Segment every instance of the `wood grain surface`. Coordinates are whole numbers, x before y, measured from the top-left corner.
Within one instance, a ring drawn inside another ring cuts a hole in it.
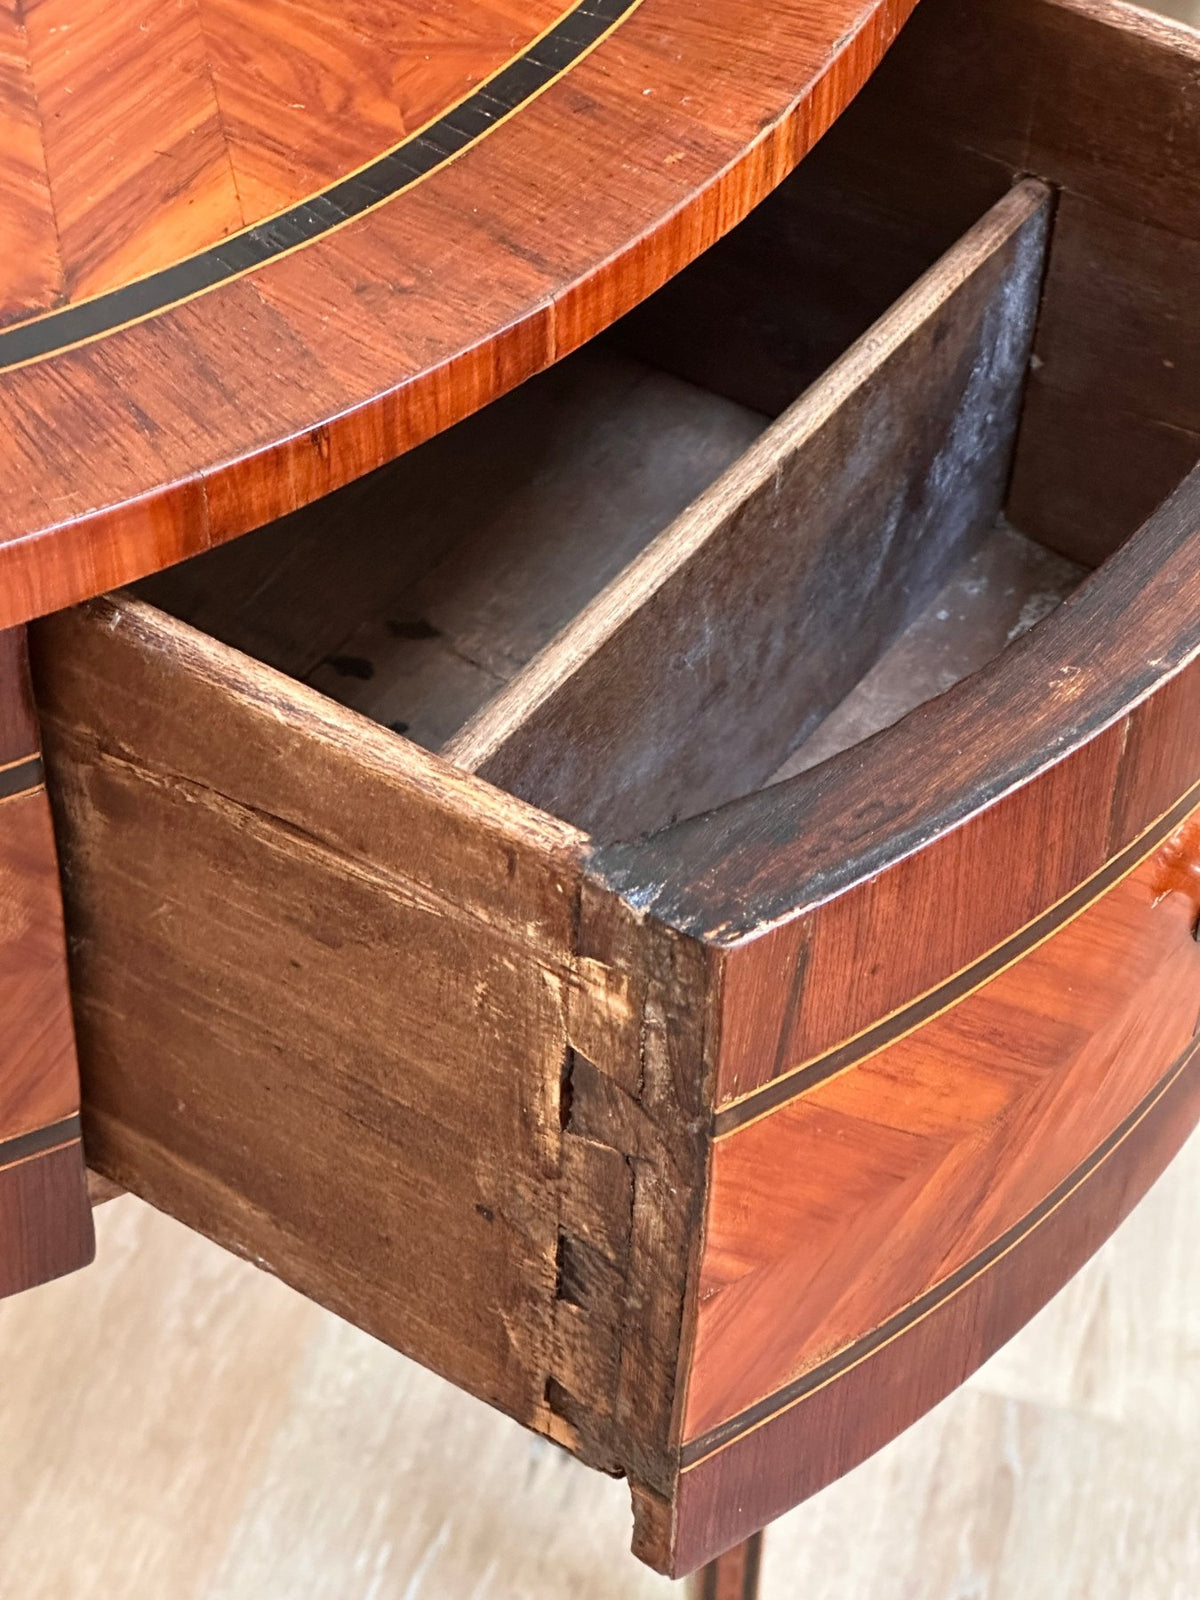
[[[877,65],[915,0],[835,0],[816,11],[804,0],[724,0],[716,12],[684,0],[585,0],[555,8],[539,0],[335,7],[298,0],[142,0],[118,11],[77,0],[40,0],[17,16],[5,6],[0,104],[14,132],[2,202],[27,246],[4,289],[10,312],[36,311],[0,329],[0,432],[8,491],[0,520],[0,626],[24,620],[166,565],[302,505],[406,450],[567,353],[637,303],[739,220],[813,145]]]
[[[750,449],[446,747],[447,758],[604,839],[632,837],[720,804],[761,784],[829,712],[922,606],[998,515],[1010,464],[1050,222],[1047,190],[1032,183],[1016,187]]]
[[[173,615],[291,675],[428,748],[440,749],[663,529],[745,451],[768,422],[763,416],[610,349],[588,346],[478,414],[358,483],[284,520],[141,582],[136,592]]]
[[[413,747],[144,606],[99,605],[96,614],[64,613],[40,639],[40,694],[63,847],[91,1160],[102,1170],[528,1423],[543,1419],[556,1262],[558,1106],[570,929],[576,895],[572,831],[440,767]]]
[[[1200,811],[1071,923],[977,989],[895,1042],[805,1089],[779,1108],[718,1138],[713,1155],[706,1244],[685,1426],[687,1438],[700,1437],[794,1383],[799,1375],[853,1345],[876,1321],[877,1308],[912,1306],[935,1284],[953,1279],[1038,1207],[1127,1119],[1189,1046],[1200,1017],[1200,950],[1192,934],[1200,912]]]
[[[4,1039],[0,1069],[0,1298],[85,1266],[94,1254],[91,1215],[87,1200],[79,1118],[80,1093],[67,974],[63,918],[56,853],[42,771],[39,736],[30,690],[23,628],[0,634],[0,1033]]]
[[[1055,1196],[1055,1226],[1040,1236],[1033,1232],[1027,1250],[1006,1249],[991,1269],[972,1278],[969,1289],[913,1320],[908,1337],[881,1337],[876,1355],[848,1369],[846,1379],[816,1385],[809,1396],[683,1473],[677,1503],[680,1565],[690,1567],[825,1485],[890,1440],[940,1400],[1017,1331],[1093,1253],[1178,1152],[1200,1113],[1200,1080],[1194,1051],[1167,1077],[1095,1170],[1094,1178]]]
[[[701,1192],[703,1107],[685,1065],[698,1052],[703,951],[641,921],[610,896],[596,902],[580,937],[583,836],[151,607],[128,599],[94,602],[38,625],[38,678],[71,921],[89,1158],[98,1169],[602,1468],[625,1471],[658,1494],[672,1481],[670,1437],[687,1272]]]
[[[9,1303],[0,1317],[0,1347],[23,1380],[3,1392],[12,1515],[3,1531],[3,1571],[34,1600],[152,1595],[310,1597],[395,1591],[458,1600],[486,1591],[509,1600],[557,1600],[563,1591],[604,1600],[674,1594],[667,1582],[627,1559],[628,1495],[262,1274],[130,1198],[100,1213],[101,1259],[90,1274]],[[763,1600],[790,1600],[798,1590],[830,1600],[957,1596],[968,1579],[998,1600],[1156,1600],[1189,1594],[1195,1569],[1194,1386],[1188,1377],[1200,1306],[1192,1241],[1199,1149],[1195,1144],[1118,1235],[1045,1312],[961,1391],[878,1456],[769,1529],[763,1566]],[[1041,594],[1044,577],[1030,558],[1031,592]],[[1007,564],[995,600],[1009,608]],[[592,1231],[588,1236],[611,1253],[618,1240]],[[898,669],[906,684],[918,670],[909,656]],[[970,600],[979,603],[980,572],[972,567]],[[1150,1540],[1158,1553],[1149,1573],[1142,1555]]]
[[[1119,0],[934,0],[923,4],[877,76],[767,215],[752,222],[745,245],[733,245],[725,288],[714,260],[704,284],[724,295],[727,353],[742,347],[741,383],[726,393],[761,407],[795,368],[815,373],[846,334],[859,331],[1017,175],[1036,175],[1054,186],[1060,200],[1030,395],[1015,463],[1010,509],[1018,526],[1086,564],[1099,562],[1131,534],[1200,456],[1196,409],[1200,331],[1193,287],[1200,218],[1195,176],[1200,160],[1200,30]],[[779,287],[800,273],[812,299],[801,338],[789,335],[769,308]],[[658,340],[667,365],[680,372],[705,361],[705,351],[686,350],[686,305],[681,303]],[[769,226],[780,247],[763,253],[761,231]],[[816,214],[831,224],[814,230]]]
[[[595,860],[611,882],[672,925],[730,948],[718,1102],[738,1100],[898,1012],[1057,906],[1176,805],[1195,780],[1195,696],[1200,690],[1193,588],[1200,526],[1200,473],[1193,473],[1143,529],[1043,623],[975,675],[859,747],[792,779],[636,844],[608,847]],[[868,947],[888,959],[857,963],[853,952]],[[803,984],[788,987],[803,961]],[[763,1050],[764,1033],[779,1047]]]
[[[601,723],[631,698],[576,683],[575,720],[600,756],[574,788],[591,806],[605,781],[665,789],[663,810],[588,811],[487,762],[540,708],[519,675],[500,701],[500,739],[467,748],[495,707],[445,748],[470,774],[139,601],[118,597],[52,619],[38,631],[40,681],[68,880],[93,1150],[100,1168],[603,1468],[631,1479],[639,1554],[675,1573],[709,1559],[894,1436],[1005,1340],[1099,1244],[1175,1152],[1196,1116],[1197,551],[1200,478],[1186,480],[1065,604],[965,684],[794,778],[631,844],[605,840],[707,806],[764,780],[874,659],[998,509],[1016,441],[1011,510],[1022,503],[1022,453],[1056,437],[1046,398],[1112,388],[1135,422],[1190,437],[1189,388],[1164,363],[1189,315],[1161,218],[1191,192],[1173,153],[1154,173],[1123,115],[1095,121],[1104,159],[1092,163],[1080,128],[1094,108],[1071,81],[1059,123],[1039,74],[1123,65],[1142,88],[1190,91],[1192,43],[1105,0],[984,2],[910,101],[896,71],[868,89],[845,137],[900,106],[920,109],[908,146],[963,152],[969,176],[915,217],[921,249],[970,195],[1030,165],[1063,191],[1026,406],[1017,420],[1050,205],[1044,184],[1023,182],[977,228],[807,401],[877,447],[884,501],[817,525],[833,596],[882,524],[894,536],[897,573],[865,574],[814,656],[855,641],[805,716],[758,707],[749,672],[707,672],[703,630],[735,637],[718,602],[739,604],[798,677],[807,658],[790,635],[805,588],[780,585],[816,509],[840,511],[860,480],[817,451],[816,499],[783,498],[762,517],[703,524],[727,555],[701,606],[685,594],[660,660],[695,655],[688,718],[712,687],[732,692],[693,773],[648,736],[621,770]],[[0,406],[26,384],[122,444],[118,423],[62,373],[97,369],[143,409],[121,471],[174,471],[161,506],[215,543],[416,443],[591,335],[722,230],[839,109],[852,59],[865,71],[903,7],[858,14],[844,46],[805,66],[806,10],[792,53],[746,27],[723,76],[724,112],[681,111],[697,70],[663,3],[625,12],[572,56],[568,71],[482,138],[446,123],[420,136],[429,175],[335,234],[291,218],[310,241],[112,335],[10,369]],[[169,347],[139,365],[139,341],[184,329],[204,375],[234,370],[239,339],[274,352],[268,379],[220,393],[221,435],[254,433],[258,451],[179,459],[141,375],[192,439],[213,440],[203,381],[181,400]],[[499,177],[594,112],[625,135],[623,183],[601,147],[587,167],[612,210],[554,176],[511,197]],[[784,473],[771,451],[805,400],[724,480],[739,514]],[[453,643],[455,603],[471,592],[472,556],[423,591]],[[126,559],[124,514],[109,568],[93,523],[68,509],[54,527],[87,534],[89,584]],[[759,408],[816,345],[748,374],[736,402]],[[909,235],[830,325],[839,338],[911,249]],[[653,641],[655,589],[624,572],[613,590]],[[1133,304],[1144,310],[1137,346],[1081,340]],[[537,633],[518,603],[499,631],[537,648],[562,619],[549,607]],[[589,255],[613,214],[645,244]],[[901,432],[890,453],[868,398],[880,389]],[[456,202],[500,253],[443,226]],[[643,187],[626,181],[647,133],[655,154]],[[366,559],[327,620],[370,590]],[[800,104],[787,84],[798,70],[830,93]],[[1080,297],[1095,240],[1111,266]],[[550,243],[511,251],[531,215]],[[920,23],[907,70],[939,47]],[[688,10],[707,61],[719,35]],[[964,7],[933,0],[943,32]]]

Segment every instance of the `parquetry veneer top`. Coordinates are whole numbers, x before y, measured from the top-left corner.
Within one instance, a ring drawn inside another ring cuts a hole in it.
[[[133,578],[290,510],[434,433],[589,338],[727,230],[797,162],[867,78],[916,0],[312,0],[0,0],[0,504],[0,628]]]

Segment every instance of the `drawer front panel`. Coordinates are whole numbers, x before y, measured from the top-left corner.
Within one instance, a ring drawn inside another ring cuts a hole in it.
[[[815,1375],[811,1388],[787,1407],[703,1458],[691,1460],[680,1476],[675,1503],[678,1570],[694,1568],[822,1488],[886,1444],[945,1397],[1025,1324],[1105,1241],[1177,1153],[1200,1115],[1200,1066],[1191,1050],[1097,1154],[1094,1162],[1047,1202],[1045,1219],[997,1250],[994,1260],[953,1295],[914,1309],[901,1326],[884,1325],[857,1361],[831,1376]]]
[[[683,1502],[726,1474],[726,1487],[770,1458],[769,1491],[779,1503],[742,1524],[739,1497],[724,1493],[720,1513],[737,1523],[724,1544],[852,1466],[956,1385],[1070,1276],[1168,1160],[1195,1118],[1196,1032],[1200,1019],[1200,948],[1194,936],[1200,901],[1200,794],[1195,789],[1047,919],[1032,922],[986,965],[928,995],[920,1018],[873,1050],[868,1036],[851,1061],[841,1051],[790,1082],[791,1098],[756,1111],[755,1096],[717,1122],[684,1433]]]

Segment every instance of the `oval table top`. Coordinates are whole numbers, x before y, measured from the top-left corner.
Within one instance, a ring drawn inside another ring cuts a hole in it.
[[[746,214],[812,146],[873,70],[916,0],[122,0],[0,2],[0,223],[9,246],[0,263],[0,627],[15,624],[147,573],[287,512],[408,449],[575,348],[641,300]]]

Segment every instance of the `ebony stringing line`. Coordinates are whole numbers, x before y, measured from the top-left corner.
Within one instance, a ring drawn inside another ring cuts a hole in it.
[[[53,1124],[13,1138],[0,1143],[0,1170],[80,1139],[82,1134],[79,1114],[74,1114]]]
[[[31,792],[41,787],[44,781],[43,765],[40,756],[35,755],[0,770],[0,800],[12,798]]]
[[[191,299],[326,234],[392,198],[452,160],[549,85],[555,77],[578,61],[642,0],[583,0],[524,52],[448,112],[355,173],[275,216],[248,228],[191,257],[77,305],[69,305],[0,332],[0,370],[15,367],[89,341]]]
[[[982,956],[870,1028],[803,1065],[777,1077],[713,1114],[713,1136],[720,1139],[759,1119],[848,1068],[859,1065],[970,996],[1022,957],[1068,926],[1100,899],[1104,891],[1126,876],[1157,849],[1197,807],[1197,786],[1193,786],[1168,812],[1072,892]]]
[[[1062,1182],[1015,1224],[940,1283],[935,1285],[881,1324],[814,1369],[681,1447],[681,1464],[685,1470],[694,1467],[757,1428],[771,1422],[826,1385],[845,1377],[852,1369],[954,1299],[963,1290],[1023,1242],[1083,1186],[1159,1104],[1189,1068],[1200,1059],[1200,1042],[1193,1040],[1132,1111]]]

